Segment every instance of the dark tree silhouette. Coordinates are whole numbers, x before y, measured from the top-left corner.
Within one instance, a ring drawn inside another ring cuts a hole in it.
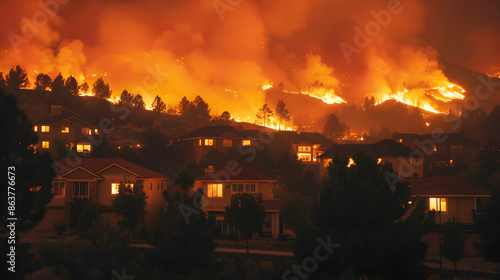
[[[227,111],[225,111],[219,116],[219,120],[226,122],[230,121],[232,117],[231,118],[231,114]]]
[[[7,222],[7,217],[11,217],[8,211],[9,204],[7,198],[7,192],[15,192],[15,200],[16,231],[22,232],[30,229],[38,223],[45,215],[45,205],[51,200],[52,180],[54,173],[51,156],[47,153],[41,153],[35,150],[34,146],[38,143],[37,133],[33,132],[33,126],[24,112],[18,108],[17,99],[11,94],[4,93],[3,89],[0,89],[0,127],[2,127],[0,151],[1,167],[7,177],[5,182],[6,186],[1,188],[2,197],[6,198],[0,203],[1,207],[2,219]],[[7,244],[7,242],[1,242],[1,244]],[[11,189],[7,189],[10,185]]]
[[[262,108],[258,109],[258,111],[256,115],[256,122],[259,124],[263,124],[261,125],[266,126],[266,124],[269,124],[272,116],[273,116],[273,112],[272,111],[269,107],[268,104],[264,104]]]
[[[145,107],[145,103],[144,103],[142,95],[138,94],[136,95],[135,95],[132,101],[132,104],[134,108],[144,109]]]
[[[5,78],[2,71],[1,73],[0,71],[0,88],[4,88],[5,90],[6,86],[6,83]]]
[[[123,90],[120,96],[120,104],[128,106],[132,106],[133,98],[134,100],[134,96],[133,94],[129,92],[125,89],[126,90]]]
[[[166,112],[166,105],[161,98],[157,95],[154,100],[151,106],[153,111],[155,112],[164,113]]]
[[[287,109],[286,110],[286,105],[283,100],[279,100],[277,104],[275,109],[275,113],[278,118],[278,129],[279,131],[281,127],[281,123],[284,122],[290,121],[290,115]]]
[[[11,68],[9,72],[5,78],[6,84],[6,85],[10,90],[15,91],[21,88],[24,88],[30,85],[29,80],[27,74],[24,69],[22,69],[18,64],[15,68]]]
[[[254,197],[247,193],[238,193],[231,197],[231,205],[225,207],[225,220],[231,225],[235,227],[237,231],[241,233],[242,237],[246,240],[246,244],[247,254],[249,254],[249,247],[248,240],[253,237],[253,234],[261,231],[263,227],[265,216],[265,211],[263,206],[256,201]]]
[[[473,244],[478,252],[486,261],[490,261],[499,264],[500,262],[500,190],[495,190],[490,200],[485,201],[485,210],[483,215],[478,215],[476,225],[480,233],[480,242]]]
[[[146,199],[147,197],[143,189],[143,185],[142,181],[130,182],[132,181],[120,181],[118,193],[114,199],[112,199],[113,209],[117,216],[119,217],[118,224],[121,229],[129,232],[129,238],[132,238],[132,231],[144,222],[144,218],[146,213]]]
[[[74,96],[78,96],[78,84],[76,80],[73,76],[71,76],[66,79],[65,84],[66,91],[71,95]]]
[[[200,96],[196,96],[193,102],[193,103],[195,110],[195,119],[198,119],[204,121],[209,121],[211,117],[210,116],[210,111],[208,103],[205,102]]]
[[[193,185],[195,181],[191,176],[189,172],[182,170],[177,176],[174,181],[175,185],[180,187],[181,191],[181,194],[186,197],[190,189]]]
[[[178,108],[179,114],[182,116],[186,116],[187,113],[190,108],[191,105],[192,107],[192,103],[188,100],[186,96],[184,96],[179,103]]]
[[[51,88],[52,84],[52,80],[51,79],[47,74],[41,73],[37,75],[35,85],[37,90],[47,90],[47,88]]]
[[[466,237],[462,233],[460,223],[457,222],[454,217],[448,220],[448,222],[443,225],[444,233],[443,238],[442,249],[442,253],[445,258],[454,263],[455,277],[457,274],[457,262],[463,257],[466,239]]]
[[[338,118],[335,114],[331,113],[329,116],[323,130],[323,135],[333,140],[340,137],[344,136],[345,132],[350,128],[343,122],[340,122]]]
[[[53,93],[56,94],[60,94],[64,93],[65,89],[65,82],[63,77],[60,72],[53,81],[51,87]]]
[[[84,83],[78,86],[78,92],[83,92],[81,93],[87,94],[89,90],[89,86],[87,82],[84,82]]]
[[[364,105],[363,106],[363,110],[367,112],[373,112],[374,110],[375,104],[375,100],[373,94],[370,99],[367,97],[365,97]]]
[[[102,99],[107,99],[111,97],[112,92],[110,89],[109,84],[105,83],[102,77],[101,77],[93,83],[93,92],[97,98]]]
[[[398,181],[393,185],[384,177],[393,173],[391,164],[377,164],[377,159],[361,151],[352,156],[356,164],[348,167],[349,158],[335,158],[328,168],[330,179],[313,205],[311,225],[297,235],[295,257],[301,260],[310,256],[318,244],[318,236],[330,244],[340,244],[325,261],[318,262],[318,269],[310,275],[310,279],[340,279],[346,278],[360,279],[366,276],[370,279],[424,279],[428,276],[422,263],[426,255],[428,244],[421,241],[422,236],[430,232],[434,224],[434,212],[426,213],[425,200],[418,201],[406,219],[402,219],[409,208],[410,191],[406,182]]]

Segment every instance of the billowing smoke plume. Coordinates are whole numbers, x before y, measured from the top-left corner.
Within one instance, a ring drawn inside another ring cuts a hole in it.
[[[388,94],[419,87],[446,86],[447,79],[439,68],[438,59],[442,52],[454,50],[454,43],[438,43],[440,53],[431,45],[437,42],[434,30],[440,30],[440,18],[432,9],[444,8],[430,1],[388,0],[345,1],[339,0],[284,0],[276,1],[254,0],[189,0],[159,1],[119,0],[97,1],[46,0],[36,1],[2,1],[0,14],[5,24],[0,25],[0,72],[18,64],[28,70],[33,82],[36,73],[48,73],[53,79],[60,71],[64,77],[74,75],[80,83],[86,81],[90,84],[102,75],[117,95],[124,89],[143,95],[147,104],[151,103],[154,96],[159,95],[168,103],[174,105],[185,95],[191,99],[200,94],[212,107],[215,114],[227,110],[241,119],[255,115],[256,110],[266,102],[262,86],[282,82],[289,91],[315,91],[319,94],[337,96],[346,101],[359,103],[367,96],[375,95],[379,99]],[[491,40],[487,48],[479,41],[495,34],[497,39],[500,31],[484,28],[477,34],[471,25],[461,43],[470,46],[463,61],[454,60],[459,55],[447,55],[453,62],[472,66],[473,58],[482,63],[492,62],[478,57],[486,51],[498,50],[498,39]],[[469,8],[463,3],[457,8],[462,14]],[[447,5],[465,1],[448,1]],[[446,33],[442,33],[443,41],[447,40]]]

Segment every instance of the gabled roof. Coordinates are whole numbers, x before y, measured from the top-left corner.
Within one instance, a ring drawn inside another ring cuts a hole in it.
[[[414,195],[421,196],[439,196],[443,197],[450,196],[473,197],[486,197],[491,196],[491,191],[455,178],[447,176],[441,176],[439,177],[419,177],[405,178],[409,183],[411,187],[410,189]]]
[[[137,175],[142,178],[167,178],[166,176],[157,172],[147,168],[125,160],[120,158],[82,158],[81,163],[70,171],[65,173],[67,174],[78,168],[83,168],[83,169],[98,175],[102,172],[108,168],[112,166],[117,166],[128,171]],[[67,166],[66,159],[62,159],[57,161],[61,166]]]
[[[321,145],[322,148],[328,148],[336,144],[335,142],[320,134],[316,132],[304,132],[298,133],[295,131],[279,131],[277,132],[280,136],[281,135],[290,141],[295,144],[303,143],[307,143],[312,145],[317,144],[317,145]]]
[[[240,172],[231,172],[233,173],[237,173],[236,175],[232,175],[231,173],[226,171],[226,168],[224,168],[214,171],[213,174],[206,174],[196,179],[196,181],[225,181],[223,182],[230,181],[276,181],[275,179],[241,166],[237,166],[236,170],[240,170]],[[220,176],[216,176],[220,174],[224,174]]]
[[[409,157],[413,150],[407,147],[392,140],[388,139],[385,139],[373,144],[344,144],[334,145],[318,157],[321,158],[333,158],[336,156],[353,156],[356,152],[363,151],[376,157],[397,157],[401,156],[405,157]]]
[[[212,138],[233,135],[240,138],[255,138],[258,133],[252,130],[248,130],[238,131],[235,127],[227,125],[220,125],[216,126],[205,126],[194,130],[178,137],[178,139],[204,138]]]
[[[35,122],[35,124],[40,125],[55,125],[63,121],[67,121],[75,125],[81,124],[88,125],[93,127],[97,127],[87,121],[82,117],[74,113],[64,109],[60,115],[52,115],[44,117]]]

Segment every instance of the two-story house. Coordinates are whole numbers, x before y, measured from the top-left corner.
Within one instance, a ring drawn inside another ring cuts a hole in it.
[[[59,158],[63,157],[66,149],[74,150],[81,155],[89,154],[93,149],[93,145],[91,140],[89,137],[97,138],[99,131],[97,127],[83,119],[82,117],[65,109],[60,105],[51,105],[52,110],[52,114],[36,121],[33,127],[33,131],[37,133],[39,140],[37,147],[39,149],[50,152],[54,157]]]
[[[424,162],[424,172],[426,176],[434,176],[451,169],[454,167],[459,167],[466,168],[468,164],[476,161],[480,152],[480,144],[472,139],[466,137],[464,133],[453,133],[431,134],[426,134],[422,135],[402,133],[394,133],[393,140],[410,148],[421,151],[425,157]]]
[[[303,162],[307,164],[310,163],[317,163],[317,157],[324,153],[328,149],[336,143],[324,136],[318,133],[314,132],[307,132],[285,131],[278,131],[277,134],[284,137],[286,139],[291,143],[291,153],[295,155]]]
[[[240,147],[248,147],[255,146],[259,137],[259,131],[253,130],[243,130],[242,128],[225,125],[220,125],[216,126],[205,126],[187,133],[175,139],[174,145],[176,145],[185,152],[186,161],[192,160],[197,163],[201,162],[206,155],[212,150],[221,151],[226,151],[230,149],[234,149]]]
[[[379,163],[383,163],[388,162],[392,164],[394,172],[400,177],[407,177],[411,176],[416,177],[423,177],[423,166],[422,157],[419,152],[413,150],[401,144],[395,142],[389,139],[387,139],[371,144],[342,144],[334,145],[327,150],[321,155],[317,157],[320,163],[320,177],[324,177],[328,176],[328,166],[336,156],[350,158],[349,164],[355,164],[351,157],[357,152],[363,151],[377,158]]]
[[[147,199],[145,225],[150,226],[157,222],[160,208],[165,207],[165,202],[161,193],[167,188],[167,177],[164,175],[147,168],[119,158],[81,158],[74,167],[65,158],[54,163],[57,170],[57,177],[53,179],[53,198],[46,207],[47,211],[45,219],[41,222],[41,226],[50,227],[52,223],[64,222],[68,225],[75,225],[78,220],[82,200],[87,200],[99,206],[102,212],[112,221],[116,221],[115,213],[111,212],[112,206],[112,199],[117,196],[120,182],[129,182],[135,184],[142,183]]]
[[[250,193],[258,202],[262,204],[266,212],[266,223],[270,225],[269,227],[264,226],[261,233],[265,235],[272,235],[275,239],[281,234],[291,234],[290,230],[284,229],[283,224],[280,219],[279,212],[280,206],[278,200],[274,198],[272,189],[277,180],[240,166],[229,172],[227,168],[216,170],[210,167],[205,170],[206,174],[196,179],[194,185],[194,191],[201,188],[206,197],[206,201],[203,209],[209,216],[215,216],[217,224],[223,234],[229,234],[234,233],[234,229],[224,221],[225,207],[230,205],[232,196],[237,193]]]
[[[427,203],[428,210],[441,211],[441,221],[444,223],[453,217],[460,223],[470,224],[474,223],[476,215],[481,215],[484,210],[484,205],[485,199],[491,197],[491,191],[449,176],[441,176],[437,177],[405,178],[408,182],[412,193],[412,200],[425,199]],[[439,222],[437,215],[436,222]]]

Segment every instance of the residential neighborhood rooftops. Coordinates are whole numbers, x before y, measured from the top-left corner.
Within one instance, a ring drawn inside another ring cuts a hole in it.
[[[278,133],[288,139],[295,144],[305,143],[321,145],[322,148],[328,148],[336,144],[335,142],[320,134],[316,132],[301,132],[299,133],[295,131],[280,131],[276,133]]]
[[[448,144],[452,145],[457,144],[462,144],[479,145],[479,143],[472,139],[468,137],[463,133],[458,132],[456,133],[452,133],[434,134],[430,133],[421,135],[417,134],[409,133],[394,133],[394,139],[399,138],[403,138],[415,140],[431,139],[435,138],[441,140],[433,142],[440,142],[444,144]]]
[[[227,168],[223,168],[218,170],[216,170],[212,173],[208,173],[196,179],[198,181],[276,181],[275,179],[241,166],[230,169],[235,171],[230,173]]]
[[[464,197],[471,196],[475,197],[482,196],[486,197],[491,196],[491,191],[475,185],[466,182],[453,177],[445,176],[441,176],[439,177],[419,177],[405,178],[405,180],[409,182],[413,194],[419,196],[462,196]]]
[[[178,139],[206,138],[213,138],[226,136],[230,136],[238,138],[257,138],[259,134],[259,130],[240,130],[232,126],[226,125],[220,125],[216,126],[206,126],[196,129],[178,137]]]
[[[389,139],[385,139],[373,144],[344,144],[334,145],[318,157],[321,158],[333,158],[336,156],[353,156],[357,152],[364,151],[377,157],[381,157],[385,156],[392,157],[396,157],[400,156],[409,157],[413,150],[405,146],[394,141]]]
[[[71,172],[78,168],[82,168],[93,173],[97,175],[101,172],[107,169],[112,166],[117,166],[121,168],[125,169],[143,178],[166,178],[168,177],[150,169],[120,158],[81,158],[81,162],[76,166],[69,171],[64,173],[66,174]],[[62,159],[57,161],[61,166],[67,166],[66,159]]]
[[[59,108],[61,109],[56,113],[53,111],[52,115],[46,116],[34,122],[36,123],[33,124],[42,125],[56,125],[65,121],[72,123],[75,125],[83,124],[95,127],[95,126],[79,115],[66,109]],[[64,125],[68,125],[66,122]]]

